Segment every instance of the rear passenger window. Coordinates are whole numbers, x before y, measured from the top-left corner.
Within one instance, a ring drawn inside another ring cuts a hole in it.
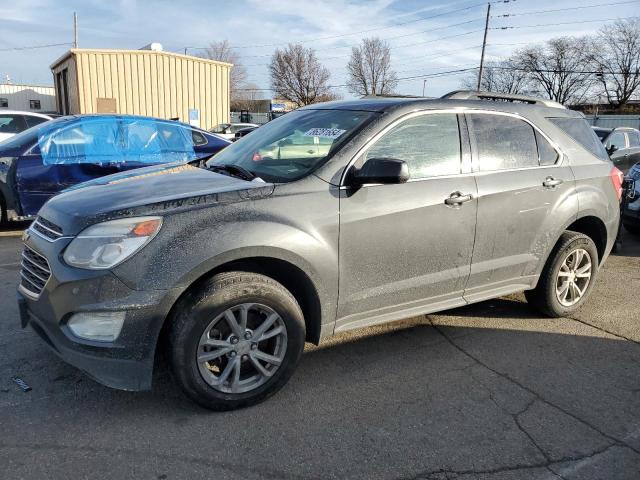
[[[389,131],[368,150],[364,160],[372,158],[391,158],[403,160],[408,164],[411,179],[416,179],[437,176],[456,174],[461,172],[461,150],[458,123],[456,114],[425,114],[404,121],[394,127]]]
[[[546,139],[546,138],[537,131],[535,131],[535,135],[537,144],[540,163],[541,166],[546,166],[555,164],[558,159],[558,154],[557,152]]]
[[[596,134],[584,118],[559,117],[557,118],[548,118],[548,120],[561,129],[574,140],[584,148],[604,161],[610,159],[602,143],[598,138]]]
[[[470,132],[475,141],[476,145],[480,171],[492,171],[539,166],[536,140],[533,127],[527,123],[519,119],[504,115],[482,114],[470,114]]]

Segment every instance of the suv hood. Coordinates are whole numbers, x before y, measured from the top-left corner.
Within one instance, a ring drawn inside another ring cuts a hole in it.
[[[61,227],[65,235],[76,234],[87,225],[108,219],[138,215],[161,214],[206,207],[222,203],[231,203],[265,197],[273,193],[274,185],[239,179],[186,164],[167,164],[158,166],[147,167],[103,177],[73,187],[50,199],[40,210],[39,215]]]

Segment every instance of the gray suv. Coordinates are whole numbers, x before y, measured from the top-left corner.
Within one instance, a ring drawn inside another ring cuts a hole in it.
[[[26,233],[18,298],[23,326],[29,324],[58,355],[105,385],[126,390],[150,389],[156,353],[165,351],[178,383],[189,397],[208,408],[222,410],[249,406],[270,396],[285,384],[299,363],[305,341],[315,343],[335,333],[456,307],[524,290],[531,305],[553,318],[568,315],[581,306],[593,288],[596,274],[612,248],[618,228],[622,177],[582,115],[551,102],[526,97],[455,91],[439,100],[375,98],[319,104],[299,109],[264,126],[207,160],[150,167],[94,180],[50,199]]]

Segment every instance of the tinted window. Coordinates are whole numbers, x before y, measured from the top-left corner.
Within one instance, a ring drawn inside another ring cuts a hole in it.
[[[460,160],[461,150],[457,116],[453,114],[427,114],[415,117],[402,122],[391,129],[370,148],[365,155],[365,159],[376,158],[391,158],[403,160],[408,164],[411,178],[421,178],[460,173]]]
[[[40,117],[32,116],[29,115],[24,117],[29,128],[30,127],[46,122],[48,119]]]
[[[481,114],[470,114],[470,132],[475,139],[480,171],[491,171],[538,166],[538,152],[533,127],[527,123],[519,119],[503,115]]]
[[[607,148],[614,147],[618,150],[626,148],[626,145],[624,133],[619,131],[615,131],[610,136],[607,141]]]
[[[627,134],[628,139],[630,148],[631,147],[640,147],[640,133],[635,131],[628,131]]]
[[[4,115],[0,113],[0,133],[7,134],[15,134],[24,131],[27,127],[27,126],[22,115],[14,115],[6,114]]]
[[[199,146],[205,145],[209,142],[207,142],[207,138],[201,133],[197,131],[193,130],[192,133],[192,137],[194,145]]]
[[[555,164],[558,158],[558,154],[557,152],[546,139],[546,138],[536,131],[535,135],[538,148],[538,152],[540,161],[540,165],[551,165]]]
[[[30,108],[32,110],[40,110],[41,108],[41,104],[40,100],[29,100]]]
[[[547,119],[561,129],[584,148],[596,156],[605,160],[609,159],[608,155],[603,145],[585,119],[581,118],[575,118],[559,117],[557,118],[549,118]]]

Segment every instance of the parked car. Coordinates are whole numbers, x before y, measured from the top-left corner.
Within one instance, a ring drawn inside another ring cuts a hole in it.
[[[211,155],[226,147],[230,142],[191,126],[177,122],[143,117],[119,115],[85,115],[62,117],[29,129],[0,144],[0,205],[2,209],[2,221],[34,216],[48,199],[67,188],[105,175],[159,163],[192,161],[196,158]]]
[[[251,123],[221,123],[209,131],[229,140],[234,140],[237,132],[242,129],[250,127],[259,127],[259,125]]]
[[[592,127],[604,145],[612,161],[623,173],[627,173],[634,164],[640,161],[640,133],[637,129],[626,127],[617,127],[612,129],[599,127]]]
[[[150,389],[156,351],[163,347],[179,384],[188,396],[208,408],[220,410],[244,407],[264,400],[285,385],[300,360],[305,341],[314,343],[335,333],[455,307],[525,290],[527,301],[550,317],[569,316],[587,300],[599,270],[613,246],[619,222],[622,177],[582,115],[553,102],[518,96],[455,92],[437,100],[382,98],[332,102],[304,107],[267,124],[210,159],[203,169],[188,165],[153,166],[96,180],[92,185],[58,195],[46,203],[27,232],[18,294],[22,323],[31,326],[58,355],[106,385],[127,390]],[[324,145],[311,154],[266,157],[257,153],[299,136],[310,138],[309,145]]]
[[[38,113],[0,109],[0,143],[29,128],[47,121],[51,119],[53,116]]]
[[[236,141],[241,138],[245,136],[259,128],[260,127],[257,126],[253,127],[249,127],[243,128],[239,130],[235,133],[234,140],[232,141]]]
[[[626,193],[622,203],[622,223],[627,231],[636,235],[640,235],[640,163],[636,163],[630,170],[626,180],[627,184]]]

